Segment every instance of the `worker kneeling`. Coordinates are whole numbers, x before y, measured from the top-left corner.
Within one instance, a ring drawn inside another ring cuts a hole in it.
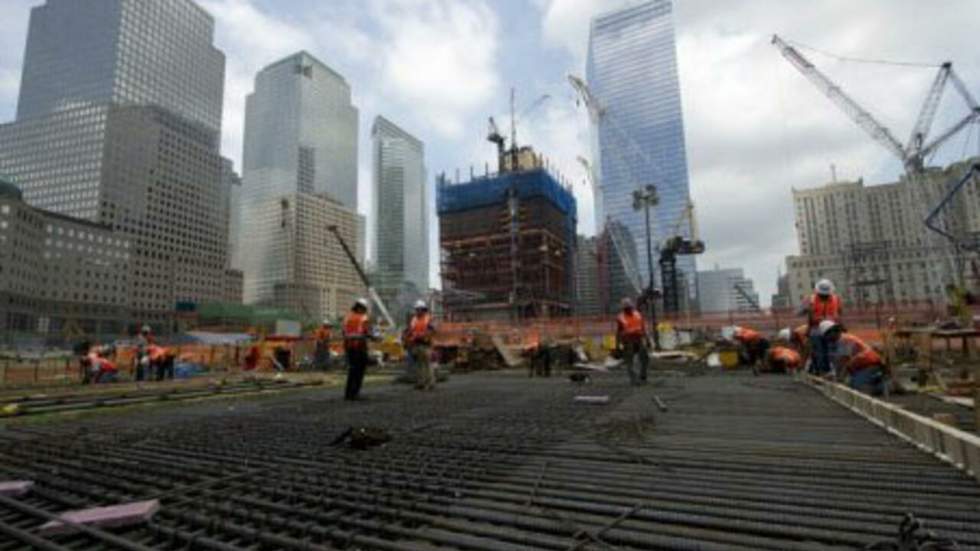
[[[857,336],[846,332],[843,326],[836,322],[826,320],[821,323],[819,328],[822,336],[828,344],[832,366],[840,380],[846,375],[848,384],[851,388],[877,396],[887,394],[888,382],[887,369],[880,355],[870,346]]]
[[[621,351],[621,357],[627,367],[631,385],[645,384],[647,380],[647,374],[650,358],[647,345],[647,338],[644,319],[642,315],[635,307],[632,301],[628,299],[622,299],[622,311],[617,318],[616,337],[616,348]],[[640,372],[638,376],[634,371],[634,362],[638,357],[640,365]]]
[[[768,371],[776,373],[784,373],[793,372],[801,368],[803,363],[801,354],[794,348],[793,335],[790,329],[786,328],[781,330],[777,336],[777,344],[771,347],[766,355],[766,364]]]
[[[754,366],[765,358],[770,342],[759,332],[749,328],[735,326],[732,338],[739,346],[739,357],[741,362],[747,365]]]
[[[427,305],[424,301],[420,300],[415,303],[415,311],[403,336],[403,342],[406,346],[410,358],[416,370],[416,390],[433,390],[436,384],[436,380],[433,368],[430,362],[430,357],[432,338],[435,331]]]

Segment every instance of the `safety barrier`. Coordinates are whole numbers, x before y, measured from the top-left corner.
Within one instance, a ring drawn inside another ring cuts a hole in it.
[[[843,385],[808,375],[803,375],[803,381],[826,396],[876,425],[965,472],[973,477],[980,483],[980,437],[949,426],[934,420],[908,411],[898,406],[856,391]]]

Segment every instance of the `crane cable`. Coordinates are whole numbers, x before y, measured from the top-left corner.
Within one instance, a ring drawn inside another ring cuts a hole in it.
[[[794,40],[786,39],[784,36],[784,41],[793,45],[840,61],[849,62],[871,64],[926,68],[937,68],[943,65],[939,63],[909,62],[844,56],[830,52]]]

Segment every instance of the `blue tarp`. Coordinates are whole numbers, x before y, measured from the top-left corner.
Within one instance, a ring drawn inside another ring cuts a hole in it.
[[[458,184],[441,183],[437,190],[437,210],[440,215],[488,206],[502,201],[512,185],[516,188],[519,199],[541,196],[547,198],[564,214],[568,215],[573,224],[577,219],[576,201],[572,193],[559,184],[544,168],[511,173],[507,173],[473,179],[469,182]]]

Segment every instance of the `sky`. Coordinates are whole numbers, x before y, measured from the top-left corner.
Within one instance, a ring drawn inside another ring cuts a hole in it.
[[[936,64],[949,59],[976,96],[980,96],[980,56],[974,44],[980,13],[975,0],[830,0],[789,2],[784,0],[675,0],[677,47],[691,190],[707,252],[697,260],[701,269],[743,267],[767,304],[787,255],[798,253],[792,210],[792,190],[829,183],[834,164],[838,179],[882,183],[894,180],[902,171],[900,162],[866,136],[782,58],[770,42],[773,33],[813,48],[800,50],[905,142],[936,68],[838,60],[827,53],[853,58]],[[216,44],[227,56],[222,151],[240,167],[245,99],[259,68],[304,48],[346,77],[360,112],[360,211],[370,213],[370,126],[376,114],[384,115],[424,141],[431,186],[440,171],[464,177],[494,160],[493,145],[485,141],[488,115],[506,122],[511,87],[517,92],[519,144],[531,144],[548,157],[572,186],[579,203],[579,232],[593,234],[592,198],[576,156],[589,156],[589,120],[566,80],[567,73],[583,75],[591,17],[637,0],[239,0],[198,0],[216,18]],[[0,123],[14,119],[29,9],[42,0],[0,0]],[[934,160],[940,162],[980,152],[980,136],[973,132],[951,141]],[[962,105],[946,94],[934,128],[942,128],[962,114]],[[434,233],[431,258],[438,259]],[[546,93],[549,99],[528,110]]]

